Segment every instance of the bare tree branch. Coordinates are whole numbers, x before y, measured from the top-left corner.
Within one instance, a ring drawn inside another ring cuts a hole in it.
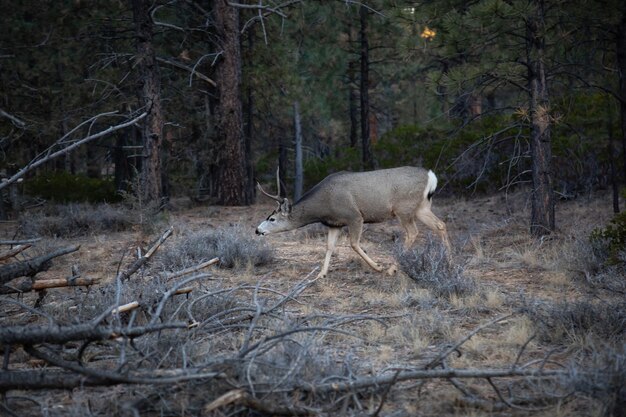
[[[19,245],[23,244],[34,243],[41,240],[41,238],[34,238],[34,239],[14,240],[0,240],[0,245]]]
[[[0,117],[4,117],[9,119],[12,123],[18,127],[23,129],[26,125],[26,123],[20,119],[15,116],[12,115],[1,109],[0,110]]]
[[[33,276],[40,271],[45,270],[50,266],[50,260],[63,255],[77,251],[80,246],[70,246],[72,247],[63,248],[48,254],[44,255],[21,262],[0,266],[0,285],[22,276]]]
[[[87,324],[67,325],[64,326],[60,325],[52,324],[45,326],[15,326],[5,327],[0,329],[0,345],[14,344],[29,345],[33,345],[43,343],[52,343],[61,344],[72,341],[102,340],[106,340],[123,336],[131,338],[141,336],[148,333],[161,331],[167,329],[183,329],[187,328],[187,324],[183,323],[170,323],[145,326],[132,327],[106,326],[94,326],[92,322]]]
[[[155,244],[150,248],[146,254],[142,256],[135,261],[128,267],[124,271],[120,272],[116,278],[122,280],[127,280],[145,264],[155,252],[164,241],[171,236],[173,232],[172,227],[165,232],[163,234]]]
[[[196,71],[195,66],[193,68],[176,61],[163,58],[157,57],[157,61],[163,63],[185,70],[191,73],[191,75],[196,77],[208,83],[214,87],[217,87],[217,83],[213,80],[200,72]]]
[[[375,387],[379,388],[391,383],[413,380],[430,379],[473,378],[492,378],[515,377],[522,377],[545,378],[563,376],[567,375],[567,371],[561,370],[542,370],[540,371],[532,369],[491,369],[487,368],[483,369],[451,369],[423,370],[403,371],[399,374],[395,373],[389,375],[357,378],[351,381],[345,382],[335,382],[322,384],[314,386],[308,385],[301,385],[294,388],[302,391],[321,394],[335,393]]]
[[[3,261],[13,257],[26,250],[32,246],[32,244],[28,243],[30,244],[25,244],[19,245],[12,249],[8,251],[1,253],[0,254],[0,261]]]
[[[120,124],[112,126],[107,129],[78,140],[58,151],[52,153],[48,153],[39,159],[35,158],[15,174],[9,178],[0,182],[0,190],[12,184],[29,172],[45,163],[62,155],[65,155],[81,145],[108,135],[118,130],[125,128],[134,124],[147,116],[147,112],[143,112],[142,114],[130,120]],[[105,115],[110,115],[117,112],[110,112]],[[50,152],[51,148],[47,151]]]

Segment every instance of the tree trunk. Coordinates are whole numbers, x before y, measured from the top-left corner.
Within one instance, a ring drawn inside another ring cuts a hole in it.
[[[351,59],[348,63],[347,76],[349,107],[350,133],[349,132],[350,140],[350,145],[352,148],[356,148],[358,143],[358,115],[357,117],[358,107],[357,102],[358,100],[356,86],[357,61],[355,59]],[[353,36],[353,28],[351,23],[349,23],[347,31],[348,31],[349,45],[353,45],[354,41]]]
[[[610,178],[612,193],[613,212],[616,214],[620,212],[619,205],[619,182],[616,168],[614,139],[613,118],[613,113],[612,102],[608,102],[607,109],[607,134],[608,138],[607,153],[609,157]]]
[[[282,173],[279,179],[281,183],[280,192],[280,197],[287,197],[287,188],[283,184],[284,173],[289,172],[287,167],[288,163],[288,147],[286,144],[287,138],[283,134],[279,134],[279,157],[278,164],[279,172]]]
[[[356,83],[356,61],[352,60],[349,62],[348,73],[349,103],[350,137],[350,145],[352,148],[356,148],[358,143],[358,118],[357,114],[358,108],[357,101],[358,99],[355,87]]]
[[[218,90],[217,125],[217,137],[220,154],[218,158],[218,172],[217,191],[218,203],[225,205],[245,205],[249,204],[247,188],[246,164],[247,156],[245,152],[241,95],[242,66],[240,45],[239,12],[237,8],[229,6],[227,0],[215,0],[213,9],[216,29],[221,48],[221,58],[217,65]]]
[[[246,190],[248,194],[246,198],[250,203],[255,200],[256,192],[256,187],[253,186],[255,176],[255,172],[251,157],[252,153],[252,144],[254,133],[254,112],[255,104],[253,90],[249,84],[246,90],[245,125],[245,138],[244,151],[246,156],[246,166],[247,184],[249,185]],[[248,54],[244,56],[244,61],[252,62],[252,57],[254,45],[255,30],[253,25],[247,32],[248,48]]]
[[[302,145],[302,136],[299,101],[294,101],[294,115],[295,137],[295,169],[294,192],[294,201],[298,201],[301,197],[303,192],[303,168]]]
[[[161,92],[160,73],[156,58],[153,42],[153,24],[150,13],[150,6],[153,2],[149,0],[131,0],[136,33],[137,51],[136,61],[139,73],[139,79],[138,84],[141,102],[148,114],[142,123],[142,138],[143,150],[140,194],[145,203],[155,202],[160,203],[162,195],[161,153],[163,135],[163,115],[160,97]]]
[[[621,133],[622,155],[622,166],[623,184],[626,184],[626,7],[623,6],[622,14],[622,18],[617,28],[616,51],[619,82],[619,94],[620,116]]]
[[[360,86],[360,96],[361,112],[360,116],[362,149],[362,159],[363,169],[372,169],[374,164],[371,150],[369,116],[369,47],[367,30],[368,8],[362,5],[360,8],[360,65],[361,69]]]
[[[529,91],[530,95],[529,106],[531,121],[531,138],[532,190],[531,220],[530,231],[533,236],[538,237],[548,234],[555,230],[555,219],[553,189],[553,182],[551,170],[551,141],[550,132],[551,122],[549,112],[549,97],[545,75],[544,58],[545,40],[543,36],[545,30],[544,13],[545,13],[543,0],[539,0],[535,3],[536,9],[527,22],[527,56]]]

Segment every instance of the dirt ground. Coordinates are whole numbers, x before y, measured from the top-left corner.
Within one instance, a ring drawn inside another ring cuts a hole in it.
[[[432,310],[424,306],[434,303],[433,297],[402,272],[389,276],[371,270],[350,247],[343,232],[331,262],[329,276],[319,280],[299,297],[299,302],[289,306],[293,315],[315,312],[339,315],[368,315],[378,317],[379,321],[359,322],[349,329],[363,338],[356,343],[340,338],[333,347],[340,357],[357,354],[363,369],[369,368],[374,375],[388,369],[421,365],[442,349],[442,340],[459,340],[480,325],[513,312],[521,300],[570,301],[592,297],[560,260],[568,249],[566,243],[579,238],[594,227],[606,224],[613,216],[608,193],[557,203],[557,232],[539,243],[528,236],[529,201],[525,193],[463,199],[435,198],[432,211],[446,222],[454,249],[454,259],[483,290],[480,296],[454,298]],[[263,239],[274,251],[274,261],[264,266],[210,270],[225,286],[259,282],[285,292],[304,278],[316,276],[324,257],[326,236],[324,226],[314,225],[294,231],[262,237],[254,235],[255,227],[274,209],[274,203],[264,201],[249,207],[192,206],[181,200],[160,227],[173,227],[174,235],[164,245],[174,245],[189,232],[238,226],[253,239]],[[113,279],[120,266],[127,264],[138,246],[146,247],[159,233],[147,234],[137,229],[118,233],[91,235],[75,239],[55,239],[45,244],[51,246],[80,245],[79,251],[54,261],[50,269],[37,275],[37,279],[66,278],[72,265],[78,265],[82,275],[105,282]],[[448,383],[437,381],[424,385],[419,396],[410,390],[400,390],[391,397],[380,415],[583,415],[589,411],[576,402],[543,412],[533,412],[507,409],[503,411],[463,408],[455,399],[459,397],[458,391]],[[507,366],[513,363],[532,332],[527,318],[513,316],[481,331],[462,347],[463,355],[451,359],[450,366],[473,368]],[[402,238],[400,225],[394,220],[385,223],[365,226],[362,241],[363,248],[374,260],[386,266],[394,263],[394,245]],[[531,341],[525,348],[524,360],[544,357],[547,346]],[[9,240],[15,232],[15,223],[0,224],[0,236]],[[572,349],[563,346],[555,352],[553,358],[566,360]],[[495,397],[486,384],[477,382],[475,388],[489,397]],[[67,289],[48,290],[51,299],[62,298]],[[27,294],[22,301],[33,304],[36,296]],[[421,228],[418,245],[424,244],[425,228]],[[436,328],[440,335],[429,334],[428,328]]]

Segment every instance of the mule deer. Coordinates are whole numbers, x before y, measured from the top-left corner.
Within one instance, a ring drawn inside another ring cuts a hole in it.
[[[384,270],[366,254],[360,246],[363,223],[379,223],[396,216],[400,222],[405,232],[404,247],[408,248],[413,244],[418,234],[416,220],[419,220],[439,235],[449,252],[450,247],[445,224],[431,212],[432,197],[437,185],[437,178],[432,171],[414,167],[401,167],[366,172],[342,172],[331,174],[303,195],[301,199],[292,205],[288,198],[280,198],[280,178],[277,170],[277,195],[270,195],[257,183],[258,189],[266,196],[278,202],[278,207],[256,229],[256,234],[263,235],[296,229],[312,223],[322,223],[328,227],[327,248],[322,269],[318,276],[323,278],[327,274],[331,257],[342,227],[347,226],[351,248],[361,256],[370,267],[379,272]]]

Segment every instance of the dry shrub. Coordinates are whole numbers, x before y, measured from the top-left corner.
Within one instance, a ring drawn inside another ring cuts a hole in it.
[[[475,281],[464,274],[464,267],[451,261],[447,255],[445,246],[429,237],[423,245],[417,245],[408,250],[404,250],[398,245],[395,251],[395,257],[403,272],[421,286],[430,290],[435,296],[449,299],[453,296],[464,296],[474,294],[477,288]]]
[[[531,321],[535,323],[540,340],[554,344],[573,342],[577,340],[583,340],[589,336],[609,342],[620,340],[626,336],[626,302],[622,301],[614,302],[601,302],[593,303],[586,301],[566,302],[552,304],[542,303],[528,308],[527,313]]]
[[[595,347],[588,353],[584,359],[571,365],[568,376],[561,381],[562,385],[568,387],[573,391],[598,401],[601,405],[601,416],[608,416],[621,417],[626,416],[626,343],[622,342],[620,346],[614,347],[604,345],[600,348]],[[581,362],[587,366],[580,366]]]
[[[186,236],[174,246],[170,246],[159,253],[157,261],[164,270],[173,271],[192,266],[216,257],[220,258],[220,266],[227,268],[241,268],[249,265],[258,266],[267,264],[273,260],[273,252],[264,241],[254,238],[240,226],[224,228],[194,232]]]
[[[21,232],[26,236],[31,237],[47,236],[52,237],[69,238],[83,236],[88,234],[118,232],[128,229],[134,224],[132,213],[122,206],[105,204],[91,204],[81,203],[79,204],[55,205],[39,211],[27,212],[20,216],[19,223]]]
[[[560,254],[555,260],[555,268],[566,271],[573,279],[583,283],[593,289],[602,289],[617,293],[626,294],[626,281],[624,277],[626,273],[626,250],[616,251],[610,256],[611,252],[607,242],[599,239],[591,239],[587,235],[571,237],[560,246]]]

